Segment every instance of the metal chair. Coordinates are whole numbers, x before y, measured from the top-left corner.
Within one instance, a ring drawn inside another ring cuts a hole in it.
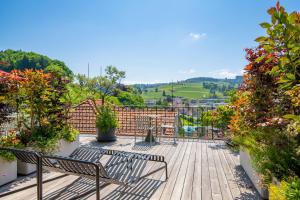
[[[153,132],[155,129],[154,123],[152,123],[152,119],[151,116],[146,116],[140,115],[142,116],[137,116],[135,117],[136,125],[136,129],[138,130],[136,131],[135,132],[135,143],[136,145],[137,131],[141,131],[144,133],[145,131],[146,133],[146,138],[149,133],[150,139],[150,147],[152,144]]]
[[[160,127],[160,132],[159,143],[160,141],[162,136],[166,136],[167,135],[166,133],[167,129],[172,129],[173,131],[173,141],[175,145],[176,143],[176,139],[178,131],[178,116],[177,114],[174,118],[174,121],[169,122],[171,121],[166,120],[166,118],[164,118]]]

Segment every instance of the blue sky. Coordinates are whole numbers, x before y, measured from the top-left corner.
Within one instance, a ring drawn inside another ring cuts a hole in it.
[[[254,38],[264,34],[264,30],[259,27],[259,23],[270,20],[265,10],[276,4],[276,0],[144,0],[34,0],[0,0],[0,22],[1,26],[0,37],[0,51],[9,48],[37,52],[63,61],[76,73],[87,73],[87,64],[90,63],[90,75],[99,75],[101,66],[113,65],[127,72],[127,77],[124,81],[128,83],[145,83],[174,81],[197,76],[224,77],[232,77],[240,73],[246,63],[244,49],[255,46]],[[281,4],[291,11],[295,10],[300,11],[300,0],[282,0]]]

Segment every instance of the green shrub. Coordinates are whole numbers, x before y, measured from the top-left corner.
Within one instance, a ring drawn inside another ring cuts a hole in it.
[[[61,131],[61,135],[60,137],[65,140],[69,142],[74,142],[79,134],[79,131],[76,129],[68,125],[69,126],[65,126]]]
[[[288,138],[285,130],[273,128],[268,128],[257,128],[250,131],[241,135],[237,135],[233,137],[233,143],[241,146],[249,151],[254,166],[257,172],[263,176],[264,182],[266,184],[270,184],[274,176],[277,180],[282,180],[287,177],[288,177],[292,174],[298,174],[300,169],[300,158],[296,155],[295,148],[295,144]]]
[[[104,133],[112,129],[114,129],[118,127],[118,123],[116,115],[112,108],[108,105],[103,105],[97,108],[98,112],[98,114],[96,118],[96,127],[98,128]]]
[[[287,186],[287,190],[286,188],[285,195],[287,200],[299,200],[300,198],[300,179],[298,177],[294,177],[294,178],[290,180],[289,184]]]
[[[52,134],[57,131],[52,127],[50,126],[42,126],[40,127],[35,127],[31,132],[30,138],[29,141],[28,146],[32,147],[38,151],[42,152],[43,153],[49,153],[54,152],[57,148],[59,138],[58,134]]]
[[[300,198],[300,180],[297,176],[286,181],[281,181],[280,184],[270,184],[269,189],[269,199],[272,200],[299,200]]]

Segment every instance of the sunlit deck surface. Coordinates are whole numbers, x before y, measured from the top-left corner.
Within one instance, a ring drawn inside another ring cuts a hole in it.
[[[168,169],[169,179],[165,183],[164,171],[160,171],[148,177],[141,180],[133,187],[127,189],[126,194],[119,198],[119,192],[123,187],[112,184],[102,188],[100,194],[102,199],[110,200],[117,199],[159,199],[164,200],[173,199],[181,199],[185,200],[192,199],[196,200],[217,199],[260,199],[239,163],[239,155],[228,149],[222,141],[194,140],[179,140],[176,145],[166,139],[162,140],[160,144],[157,144],[151,147],[142,142],[138,143],[134,147],[134,139],[130,137],[119,137],[117,142],[111,143],[99,144],[93,136],[80,136],[81,145],[98,146],[118,150],[138,152],[163,155],[168,163]],[[94,181],[70,175],[52,182],[43,184],[43,193],[44,199],[72,199],[79,195],[95,187]],[[0,193],[26,186],[36,182],[35,173],[29,176],[21,177],[16,181],[10,184],[0,187]],[[3,200],[27,200],[36,199],[36,187],[4,197]],[[159,167],[160,163],[148,162],[144,172]],[[59,173],[51,172],[44,172],[44,180],[60,175]],[[79,199],[95,199],[95,191],[91,195]]]

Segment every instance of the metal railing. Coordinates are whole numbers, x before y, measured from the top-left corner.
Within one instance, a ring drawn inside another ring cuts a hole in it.
[[[213,123],[208,121],[207,117],[205,117],[206,113],[210,110],[214,110],[216,108],[207,106],[203,107],[148,107],[125,106],[119,106],[114,109],[116,114],[118,118],[119,125],[116,135],[127,135],[144,134],[139,130],[137,129],[136,120],[136,116],[141,115],[155,115],[157,116],[154,121],[155,132],[154,135],[161,136],[161,126],[166,124],[175,126],[176,128],[171,128],[166,130],[167,133],[162,136],[165,137],[173,137],[184,138],[207,139],[218,139],[223,138],[224,135],[222,130],[216,127],[215,128]],[[174,130],[176,133],[174,134]]]
[[[137,128],[137,124],[136,117],[143,115],[157,115],[152,124],[154,125],[154,135],[164,137],[190,138],[201,139],[218,139],[223,138],[224,134],[222,130],[216,127],[213,123],[208,121],[205,115],[209,110],[213,110],[216,108],[212,106],[198,107],[191,107],[187,106],[183,107],[153,107],[123,106],[116,106],[114,109],[118,119],[119,125],[115,134],[122,136],[123,135],[129,136],[146,134]],[[90,134],[96,134],[96,129],[95,125],[96,115],[91,107],[83,112],[83,111],[76,114],[78,119],[76,122],[74,127],[78,129],[81,133]],[[14,130],[16,128],[16,124],[12,121],[9,123],[5,123],[0,126],[0,135],[6,135],[10,130]],[[168,125],[174,128],[168,128],[162,129],[162,125]],[[162,136],[162,131],[165,133]]]

